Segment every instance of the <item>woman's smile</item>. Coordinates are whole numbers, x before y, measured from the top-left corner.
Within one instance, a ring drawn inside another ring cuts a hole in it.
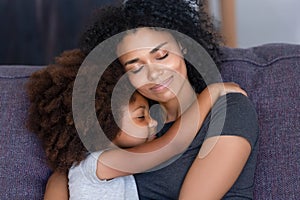
[[[165,90],[163,89],[168,89],[170,84],[173,82],[174,78],[173,74],[172,76],[171,76],[163,81],[163,82],[160,83],[155,85],[156,86],[151,87],[150,90],[154,92],[161,92]]]

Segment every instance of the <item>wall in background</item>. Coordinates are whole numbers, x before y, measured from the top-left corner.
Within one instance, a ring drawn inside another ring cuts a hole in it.
[[[1,28],[0,35],[0,64],[15,64],[38,65],[45,65],[53,62],[55,56],[58,56],[62,51],[79,47],[78,46],[79,38],[95,9],[108,4],[120,4],[123,0],[23,0],[0,0],[0,24]]]
[[[295,43],[300,44],[300,1],[298,0],[236,0],[236,15],[237,47],[249,47],[267,43],[285,42],[286,43]],[[212,13],[218,21],[220,21],[219,6],[219,0],[211,0],[210,3]]]

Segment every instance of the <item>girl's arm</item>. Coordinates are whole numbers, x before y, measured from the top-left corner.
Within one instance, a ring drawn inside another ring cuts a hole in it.
[[[67,174],[64,173],[54,172],[50,177],[48,180],[44,196],[44,200],[67,200],[69,199],[68,188],[68,181]]]
[[[172,126],[163,136],[152,141],[141,145],[124,150],[120,149],[114,149],[103,152],[99,157],[96,174],[101,179],[109,179],[121,176],[142,172],[150,169],[156,166],[178,154],[182,153],[189,145],[197,133],[206,117],[213,105],[219,97],[230,92],[239,92],[247,95],[237,84],[231,83],[216,83],[209,86],[198,95],[196,101],[176,120]]]

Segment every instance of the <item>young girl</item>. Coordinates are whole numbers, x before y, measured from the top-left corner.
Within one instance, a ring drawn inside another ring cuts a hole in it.
[[[94,152],[87,156],[85,160],[81,161],[79,165],[71,167],[68,177],[69,181],[68,183],[69,187],[70,199],[133,199],[138,199],[138,195],[133,176],[125,176],[112,179],[114,175],[110,175],[117,170],[101,164],[101,154],[109,153],[109,149]],[[136,146],[150,141],[154,139],[156,132],[156,128],[157,122],[150,117],[148,101],[136,91],[131,97],[129,101],[128,107],[124,101],[119,104],[120,107],[123,112],[121,119],[122,128],[126,129],[124,126],[128,125],[128,123],[133,123],[140,127],[139,132],[137,136],[132,136],[120,129],[113,140],[112,143],[120,147],[125,148]],[[109,92],[107,95],[110,96]]]
[[[150,117],[149,110],[149,106],[147,100],[136,91],[129,100],[129,104],[120,97],[119,111],[121,121],[122,129],[129,130],[125,126],[132,122],[139,127],[138,137],[132,137],[129,132],[125,132],[117,127],[113,127],[118,123],[111,123],[112,113],[110,108],[106,109],[110,104],[110,100],[116,81],[115,76],[121,75],[120,67],[110,66],[103,77],[104,80],[100,81],[99,91],[96,96],[97,102],[96,108],[102,108],[98,114],[99,122],[108,138],[116,145],[126,149],[126,151],[114,148],[94,152],[87,156],[83,161],[70,157],[64,162],[63,158],[50,160],[55,156],[62,154],[67,150],[71,153],[78,154],[73,147],[81,145],[71,143],[78,139],[78,135],[72,135],[73,131],[69,128],[69,133],[72,139],[68,141],[64,131],[59,136],[55,132],[42,135],[46,130],[40,129],[36,132],[41,138],[44,145],[52,141],[52,145],[56,151],[52,154],[46,147],[47,157],[52,165],[54,170],[62,170],[72,158],[74,164],[69,172],[69,183],[70,197],[82,199],[86,198],[93,199],[138,199],[137,190],[133,176],[125,176],[127,175],[144,171],[152,168],[175,155],[179,154],[187,147],[194,137],[214,102],[221,96],[231,91],[244,92],[235,84],[225,84],[225,90],[223,90],[223,84],[214,84],[208,87],[211,93],[206,88],[202,93],[198,95],[197,100],[174,124],[164,136],[154,140],[154,133],[153,129],[157,123]],[[69,74],[77,71],[76,62],[80,60],[80,51],[72,51],[66,52],[57,60],[57,64],[49,67],[44,70],[33,75],[28,88],[29,90],[32,103],[31,108],[31,117],[37,115],[35,108],[42,110],[50,107],[57,97],[52,95],[50,105],[43,101],[46,97],[42,95],[48,94],[55,89],[67,100],[71,94],[63,85],[72,85],[73,81]],[[45,193],[45,199],[56,199],[61,197],[59,192],[54,194],[53,189],[53,185],[49,184],[50,189]],[[188,132],[186,127],[181,127],[181,120],[184,124],[192,116],[197,122],[194,129],[189,127]],[[60,107],[60,111],[69,112],[70,102],[64,100],[64,104],[55,105],[56,108]],[[39,111],[39,117],[44,120],[49,116],[45,113]],[[61,89],[59,90],[55,81],[59,77]],[[166,146],[162,151],[154,152],[162,146]],[[142,156],[131,153],[148,153]],[[45,90],[37,89],[41,84]],[[33,126],[33,122],[29,120],[29,125]],[[64,143],[63,148],[58,149],[62,143]],[[56,125],[54,124],[52,129],[55,130]],[[183,128],[185,130],[184,134],[181,133]],[[200,100],[202,105],[197,105]],[[72,124],[71,119],[69,119],[69,124]],[[64,126],[58,126],[63,130]],[[69,118],[65,117],[63,121]],[[67,198],[66,194],[63,198]]]

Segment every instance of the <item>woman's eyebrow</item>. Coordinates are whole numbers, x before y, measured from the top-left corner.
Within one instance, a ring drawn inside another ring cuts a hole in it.
[[[124,63],[124,67],[126,67],[126,65],[132,64],[138,61],[139,59],[140,58],[137,58],[130,60]]]
[[[152,54],[156,52],[163,46],[167,44],[169,42],[164,42],[160,44],[156,47],[154,48],[150,51],[150,54]]]

